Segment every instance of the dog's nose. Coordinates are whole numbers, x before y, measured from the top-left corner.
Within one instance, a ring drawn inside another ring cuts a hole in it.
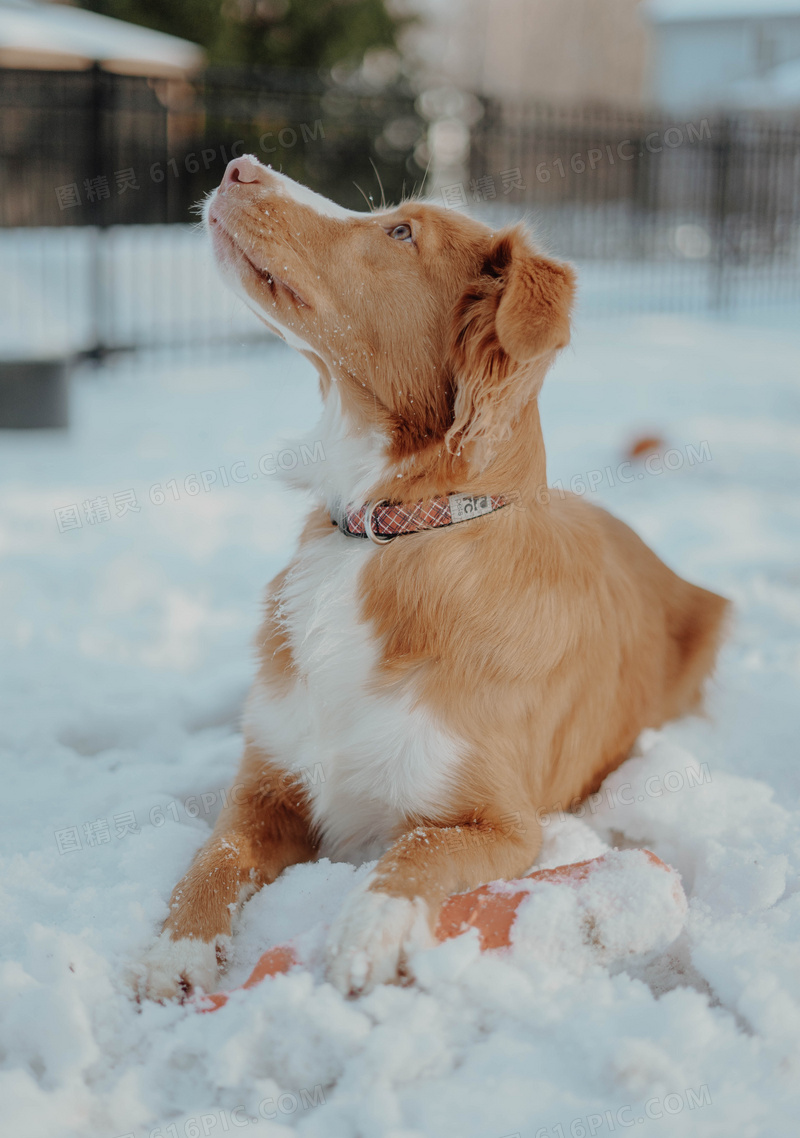
[[[268,174],[267,168],[250,156],[243,156],[229,161],[222,180],[223,187],[235,184],[263,184],[267,182]]]

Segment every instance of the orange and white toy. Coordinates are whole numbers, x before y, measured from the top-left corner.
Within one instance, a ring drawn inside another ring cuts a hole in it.
[[[612,851],[590,860],[536,871],[517,881],[497,881],[466,893],[452,895],[442,906],[435,935],[439,943],[457,937],[471,929],[477,930],[482,951],[508,948],[518,943],[522,952],[530,947],[522,925],[533,924],[531,943],[539,955],[542,945],[552,944],[552,912],[546,932],[538,925],[535,903],[566,887],[571,895],[567,913],[561,904],[558,957],[576,941],[585,943],[588,957],[599,963],[661,949],[673,941],[683,926],[688,904],[677,872],[648,850]],[[262,955],[241,989],[251,989],[266,979],[304,965],[298,950],[290,943],[273,947]],[[220,992],[197,999],[199,1011],[213,1011],[227,1003],[231,993]]]

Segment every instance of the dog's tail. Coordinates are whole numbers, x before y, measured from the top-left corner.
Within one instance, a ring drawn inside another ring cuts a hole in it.
[[[727,632],[731,617],[731,605],[725,598],[703,588],[681,581],[681,595],[668,616],[670,631],[675,647],[673,683],[669,686],[670,706],[667,712],[668,719],[702,710],[705,684],[713,671],[720,646]]]

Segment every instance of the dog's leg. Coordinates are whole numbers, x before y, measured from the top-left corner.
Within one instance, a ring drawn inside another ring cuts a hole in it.
[[[276,768],[258,751],[248,747],[236,782],[211,836],[171,895],[169,914],[158,939],[144,959],[138,985],[140,993],[154,999],[166,999],[190,993],[196,988],[213,991],[231,932],[232,917],[243,902],[265,884],[274,880],[288,865],[312,859],[317,851],[310,829],[306,794],[301,781]]]
[[[403,975],[410,952],[435,944],[433,934],[443,900],[451,893],[467,891],[492,880],[520,876],[532,867],[541,846],[541,829],[534,812],[525,812],[448,827],[421,826],[404,834],[384,855],[362,885],[351,894],[330,932],[328,943],[328,978],[345,994],[358,994]]]

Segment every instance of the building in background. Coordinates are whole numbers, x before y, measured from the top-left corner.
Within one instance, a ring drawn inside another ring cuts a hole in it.
[[[651,61],[649,72],[649,95],[653,101],[668,108],[761,107],[800,107],[800,0],[644,0],[642,14],[650,29]]]
[[[506,100],[535,99],[552,103],[637,105],[642,99],[646,61],[646,30],[638,14],[639,0],[417,0],[420,22],[406,33],[407,46],[431,79]]]

